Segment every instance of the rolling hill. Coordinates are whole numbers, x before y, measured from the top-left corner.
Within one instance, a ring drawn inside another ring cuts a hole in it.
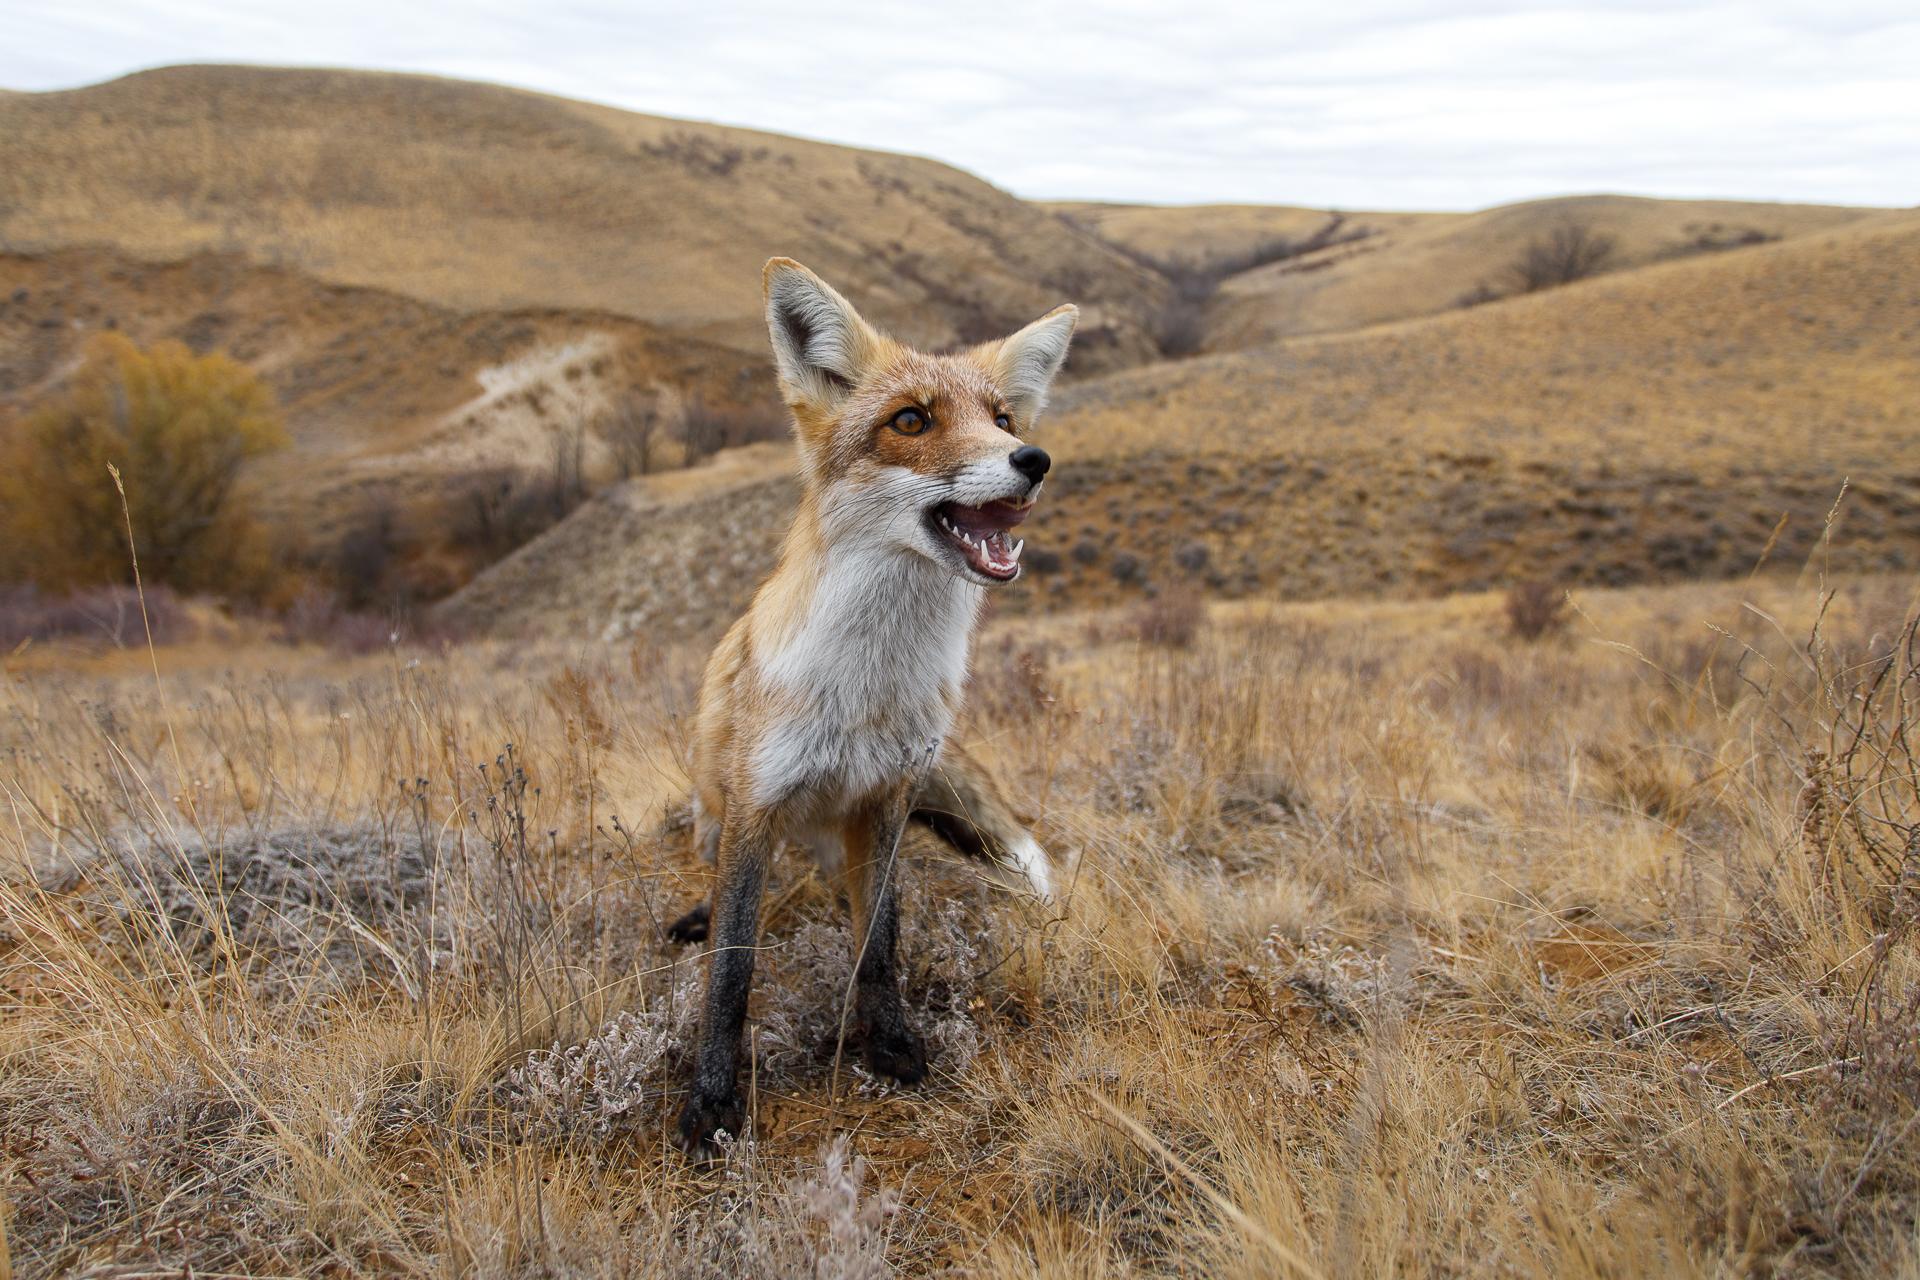
[[[1524,576],[1607,583],[1743,572],[1788,513],[1771,553],[1778,563],[1808,554],[1842,481],[1851,478],[1840,552],[1877,568],[1914,564],[1920,214],[1813,206],[1575,196],[1461,214],[1025,202],[938,162],[632,113],[515,90],[408,75],[180,66],[67,92],[0,96],[0,416],[57,390],[92,333],[105,328],[227,351],[261,369],[286,407],[296,447],[261,470],[278,506],[323,538],[372,500],[417,503],[431,524],[472,475],[531,466],[621,406],[702,403],[742,413],[771,402],[757,279],[769,253],[799,255],[900,336],[933,347],[1000,334],[1063,298],[1082,303],[1084,322],[1048,431],[1062,465],[1027,559],[1046,588],[1008,593],[1005,609],[1146,597],[1178,583],[1222,594],[1336,595],[1481,587]],[[618,485],[448,601],[446,614],[475,627],[704,635],[736,609],[769,561],[793,493],[785,451],[761,446],[696,471]],[[1488,301],[1529,243],[1576,222],[1614,241],[1606,274],[1560,290]]]
[[[1096,378],[1061,392],[1042,436],[1059,465],[1029,534],[1032,581],[998,598],[1013,611],[1141,598],[1176,584],[1200,584],[1214,594],[1319,597],[1473,589],[1525,577],[1607,585],[1747,573],[1762,559],[1793,568],[1822,550],[1834,566],[1911,570],[1920,556],[1920,220],[1920,214],[1884,214],[1792,241],[1614,274],[1553,291],[1352,333],[1304,337]],[[702,634],[735,612],[769,564],[793,482],[767,462],[663,495],[643,485],[613,493],[482,576],[447,607],[453,615],[537,630]],[[1822,542],[1823,519],[1849,485],[1830,548]],[[677,586],[682,563],[701,565],[698,590]]]
[[[1613,242],[1605,270],[1616,271],[1793,238],[1877,215],[1874,209],[1734,201],[1664,200],[1602,195],[1537,200],[1470,213],[1342,212],[1294,207],[1222,205],[1148,206],[1060,203],[1049,207],[1149,264],[1185,265],[1225,274],[1204,312],[1203,350],[1239,350],[1283,337],[1357,329],[1435,313],[1517,291],[1511,269],[1525,247],[1568,225],[1583,225]]]
[[[556,438],[602,417],[610,406],[696,397],[713,406],[760,405],[772,398],[771,375],[762,362],[736,350],[610,313],[536,308],[460,311],[376,289],[328,284],[294,269],[253,265],[237,254],[202,253],[174,263],[147,263],[107,249],[71,249],[35,256],[0,254],[0,411],[30,407],[76,368],[93,333],[117,330],[144,344],[171,338],[201,351],[219,349],[261,373],[285,411],[294,447],[261,462],[258,477],[276,509],[290,512],[310,534],[323,538],[378,494],[400,505],[446,490],[464,477],[543,462]],[[604,450],[589,431],[585,448]]]
[[[1001,334],[1071,296],[1083,306],[1083,371],[1122,367],[1155,355],[1145,320],[1165,294],[1165,281],[1094,236],[959,170],[928,160],[640,114],[493,86],[397,74],[199,66],[153,70],[83,89],[0,98],[0,247],[22,254],[104,244],[139,260],[169,261],[209,250],[238,253],[257,264],[293,267],[330,283],[377,287],[454,309],[578,309],[622,315],[757,354],[763,347],[758,271],[774,253],[798,257],[864,300],[874,316],[914,341],[939,346]]]

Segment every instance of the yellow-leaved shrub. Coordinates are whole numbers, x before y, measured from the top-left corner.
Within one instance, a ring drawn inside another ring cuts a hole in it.
[[[257,596],[268,589],[272,555],[243,478],[247,462],[289,443],[271,391],[250,368],[221,354],[198,355],[178,342],[164,341],[144,350],[120,334],[96,337],[69,389],[13,424],[0,444],[0,573],[58,591],[130,578],[127,530],[130,521],[143,577],[190,592]],[[109,466],[119,470],[128,504],[124,513]]]

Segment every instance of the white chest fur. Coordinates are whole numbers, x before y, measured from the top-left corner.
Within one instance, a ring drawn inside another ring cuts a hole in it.
[[[769,804],[802,794],[829,805],[871,793],[938,750],[953,726],[951,709],[965,679],[971,635],[984,591],[918,555],[893,548],[843,552],[831,559],[798,626],[762,661],[761,674],[781,710],[756,749],[752,763],[755,802]]]

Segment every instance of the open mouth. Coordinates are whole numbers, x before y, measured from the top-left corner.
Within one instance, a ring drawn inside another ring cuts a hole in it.
[[[930,517],[931,525],[958,550],[971,568],[984,577],[997,581],[1011,581],[1019,573],[1019,558],[1025,541],[1013,541],[1007,533],[1025,519],[1033,504],[997,500],[979,506],[945,503],[933,508]]]

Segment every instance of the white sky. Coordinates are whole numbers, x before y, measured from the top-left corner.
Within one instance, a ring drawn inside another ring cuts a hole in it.
[[[1188,202],[1228,200],[1365,208],[1475,208],[1534,196],[1597,191],[1899,205],[1920,204],[1920,0],[1753,4],[1589,3],[1550,9],[1491,0],[1447,7],[1399,0],[1321,0],[1313,4],[984,1],[962,5],[859,6],[835,0],[752,0],[678,5],[600,0],[302,0],[299,4],[204,0],[0,0],[0,87],[27,90],[73,87],[157,64],[224,61],[400,69],[495,81],[628,107],[939,157],[1024,195]]]

